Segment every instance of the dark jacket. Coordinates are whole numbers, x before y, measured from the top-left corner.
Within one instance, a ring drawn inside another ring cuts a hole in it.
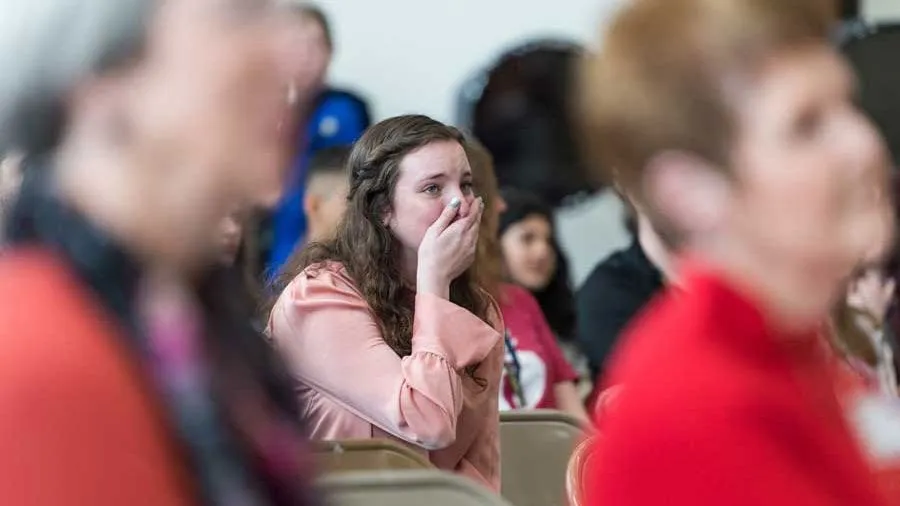
[[[596,378],[603,373],[603,367],[621,332],[641,309],[663,286],[661,274],[645,255],[636,238],[628,248],[615,252],[600,263],[593,271],[577,293],[576,300],[578,318],[577,323],[577,341],[588,361],[592,376]]]

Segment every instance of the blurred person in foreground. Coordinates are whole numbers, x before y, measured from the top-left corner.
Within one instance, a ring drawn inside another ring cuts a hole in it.
[[[484,201],[484,218],[479,233],[476,267],[485,288],[497,302],[506,327],[504,337],[505,353],[499,400],[501,411],[524,409],[556,409],[566,412],[587,425],[590,421],[577,389],[578,374],[568,362],[538,301],[526,287],[505,282],[502,247],[499,234],[501,219],[507,204],[499,190],[491,155],[481,143],[474,139],[467,139],[466,152],[472,171],[475,191]]]
[[[285,155],[280,137],[286,108],[284,71],[278,60],[274,11],[269,2],[254,0],[93,0],[50,0],[38,3],[3,0],[4,18],[15,20],[4,29],[0,49],[5,71],[0,79],[0,150],[16,149],[29,155],[29,172],[7,224],[11,247],[0,260],[0,352],[5,362],[0,374],[0,494],[5,504],[52,505],[309,505],[308,465],[294,418],[296,411],[284,368],[249,324],[250,311],[230,298],[231,286],[210,268],[220,256],[209,232],[232,207],[271,203],[277,197]]]
[[[605,167],[615,167],[623,188],[644,208],[653,227],[677,241],[679,290],[668,290],[630,327],[612,358],[603,382],[621,387],[614,404],[600,421],[602,464],[589,471],[590,505],[709,505],[886,504],[868,457],[885,447],[873,447],[837,399],[832,354],[823,341],[823,326],[847,279],[861,262],[881,255],[890,245],[893,226],[887,183],[887,152],[874,126],[855,108],[853,73],[827,41],[832,22],[829,2],[818,0],[638,0],[625,5],[609,27],[601,50],[584,64],[584,95],[588,134]]]

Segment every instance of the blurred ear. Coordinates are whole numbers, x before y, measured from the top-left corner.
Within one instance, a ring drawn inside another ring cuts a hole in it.
[[[312,217],[317,215],[322,204],[322,197],[316,193],[311,192],[304,194],[303,206],[304,212],[307,217]]]
[[[728,177],[709,163],[696,156],[684,152],[670,151],[656,156],[650,161],[644,175],[644,193],[648,206],[679,232],[687,240],[706,236],[720,227],[726,215],[731,194],[731,183]]]

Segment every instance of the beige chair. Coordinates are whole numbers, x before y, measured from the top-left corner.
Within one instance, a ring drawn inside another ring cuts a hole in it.
[[[329,505],[334,506],[511,506],[502,497],[466,478],[445,471],[435,470],[378,471],[336,474],[327,476],[318,481]]]
[[[368,439],[362,440],[322,441],[315,442],[313,447],[318,464],[324,473],[333,473],[374,470],[395,470],[428,469],[434,467],[425,458],[399,443],[384,439]]]
[[[539,410],[535,411],[515,411],[500,413],[502,491],[504,497],[517,506],[567,506],[566,478],[568,464],[574,449],[584,438],[584,429],[575,418],[558,411]]]

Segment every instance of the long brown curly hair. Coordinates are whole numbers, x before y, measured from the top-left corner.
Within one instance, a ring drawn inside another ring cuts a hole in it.
[[[402,160],[408,154],[430,143],[444,141],[454,141],[465,147],[466,142],[462,134],[454,128],[422,115],[392,117],[370,127],[355,145],[349,157],[347,169],[350,182],[347,210],[332,240],[311,244],[294,254],[276,278],[272,287],[273,298],[268,306],[270,310],[275,300],[294,278],[306,269],[315,269],[329,260],[341,263],[365,299],[386,343],[401,357],[410,355],[413,325],[414,293],[403,281],[401,266],[401,246],[383,221],[391,207]],[[450,300],[489,324],[494,302],[477,281],[474,266],[452,281],[450,288]],[[473,367],[466,372],[476,380]]]
[[[501,301],[503,295],[501,287],[504,279],[502,253],[498,235],[499,223],[497,208],[499,204],[500,196],[492,155],[482,143],[473,137],[468,137],[466,148],[467,157],[472,171],[474,188],[478,195],[484,200],[484,210],[479,232],[477,256],[475,264],[482,287],[497,301]]]

